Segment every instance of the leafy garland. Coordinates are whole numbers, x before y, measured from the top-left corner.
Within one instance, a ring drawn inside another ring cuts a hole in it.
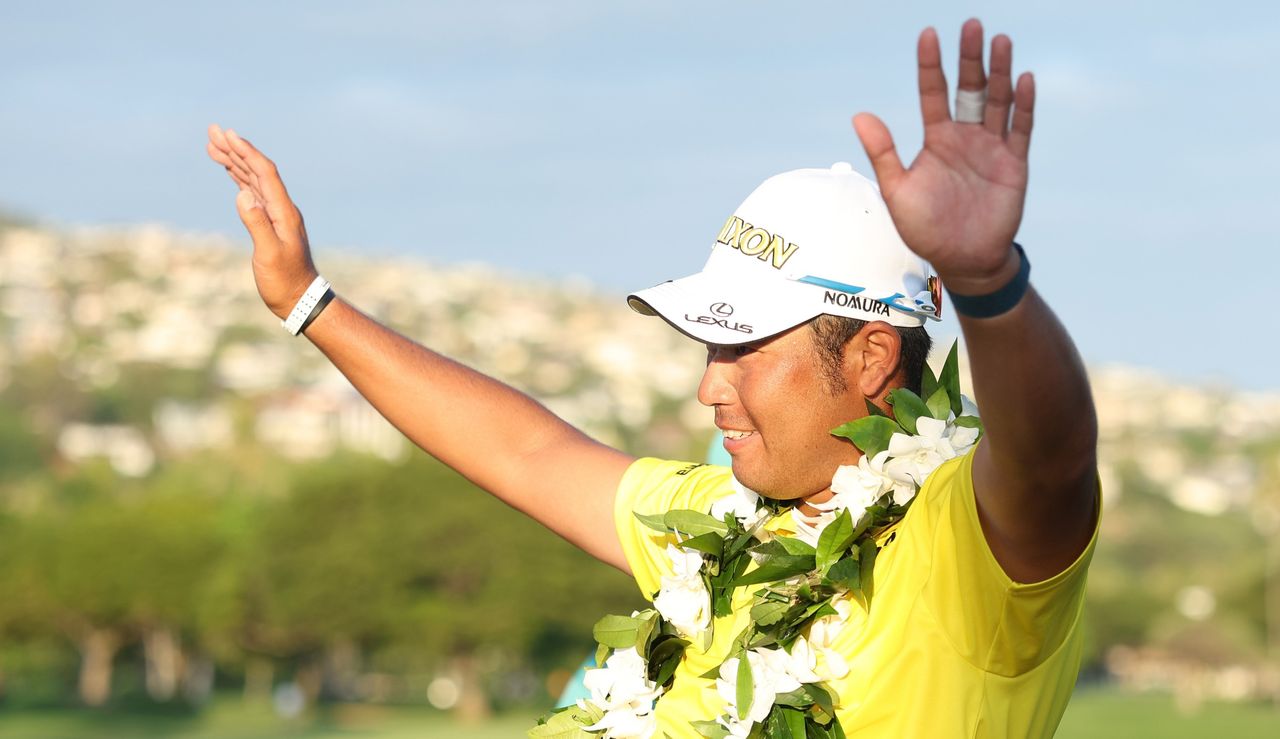
[[[813,517],[792,509],[797,536],[774,535],[766,525],[791,507],[735,485],[736,493],[712,505],[711,514],[686,509],[635,517],[647,527],[676,539],[667,549],[674,568],[653,600],[654,607],[625,616],[608,615],[594,626],[597,668],[586,671],[585,685],[593,697],[546,715],[527,734],[533,738],[650,737],[656,734],[655,702],[671,685],[686,649],[695,642],[704,653],[711,646],[713,619],[731,615],[734,590],[754,585],[749,624],[733,641],[728,658],[705,678],[712,678],[728,709],[714,721],[691,722],[700,735],[714,739],[844,738],[827,680],[842,678],[849,668],[829,644],[848,616],[850,598],[869,611],[874,593],[874,563],[881,547],[893,540],[892,528],[902,519],[926,477],[944,461],[962,454],[975,444],[983,429],[972,405],[960,394],[957,349],[954,343],[939,375],[925,365],[921,395],[899,388],[889,394],[893,418],[868,401],[868,415],[832,430],[831,434],[848,439],[864,453],[857,466],[840,467],[832,482],[833,497]]]

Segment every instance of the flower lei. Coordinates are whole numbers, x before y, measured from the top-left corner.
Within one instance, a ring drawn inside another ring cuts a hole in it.
[[[695,642],[704,652],[711,644],[713,618],[730,615],[732,593],[741,586],[761,586],[751,594],[750,623],[734,640],[727,659],[711,674],[727,709],[715,721],[694,721],[693,726],[703,737],[746,739],[781,737],[844,739],[827,680],[845,677],[849,667],[832,646],[855,601],[869,611],[874,590],[874,563],[880,548],[893,539],[890,529],[901,520],[929,474],[946,460],[966,454],[983,432],[974,406],[960,394],[957,349],[954,343],[939,375],[925,365],[921,395],[902,388],[890,392],[893,418],[868,401],[869,415],[832,430],[832,434],[848,439],[864,453],[857,464],[837,468],[829,501],[813,504],[816,516],[792,509],[796,537],[775,535],[764,526],[789,506],[763,498],[734,481],[734,493],[712,504],[709,514],[688,509],[635,517],[648,527],[677,539],[667,547],[673,573],[663,577],[652,607],[628,616],[607,615],[594,626],[598,668],[587,670],[584,682],[592,697],[549,714],[527,733],[531,737],[652,737],[658,732],[653,706],[671,684],[686,648]]]

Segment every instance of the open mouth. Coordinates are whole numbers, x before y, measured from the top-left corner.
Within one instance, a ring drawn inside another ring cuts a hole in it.
[[[757,432],[751,431],[730,430],[726,429],[721,431],[726,440],[741,440],[753,435]]]

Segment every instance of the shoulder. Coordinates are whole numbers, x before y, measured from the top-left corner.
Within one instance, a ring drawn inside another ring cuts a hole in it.
[[[617,492],[618,508],[641,513],[655,513],[676,508],[700,510],[708,507],[718,496],[728,493],[732,478],[729,468],[715,465],[648,458],[642,458],[633,462],[624,474]]]
[[[670,567],[665,552],[669,537],[645,526],[636,518],[636,514],[650,515],[686,509],[707,513],[713,503],[732,492],[732,477],[729,467],[649,458],[634,461],[624,474],[615,497],[614,521],[627,563],[642,592],[647,596],[656,591],[661,577]]]

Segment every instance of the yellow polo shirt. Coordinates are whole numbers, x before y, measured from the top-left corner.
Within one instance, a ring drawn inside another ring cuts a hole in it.
[[[856,604],[833,646],[842,654],[850,668],[846,678],[828,682],[836,700],[838,718],[847,736],[865,739],[1052,737],[1066,707],[1078,673],[1082,643],[1081,617],[1087,568],[1097,541],[1097,531],[1081,556],[1059,575],[1034,584],[1016,584],[1004,573],[991,552],[979,525],[972,483],[972,453],[943,464],[930,477],[876,561],[870,614]],[[651,514],[680,508],[707,512],[713,502],[731,493],[729,468],[645,458],[634,462],[621,481],[615,504],[615,521],[627,559],[644,597],[652,598],[671,565],[664,549],[671,538],[641,525],[632,512]],[[700,737],[688,722],[714,719],[725,711],[713,679],[700,678],[725,660],[734,637],[748,624],[751,593],[761,586],[743,586],[733,594],[734,613],[715,620],[713,641],[706,653],[690,645],[669,690],[655,706],[660,731],[675,739]]]

